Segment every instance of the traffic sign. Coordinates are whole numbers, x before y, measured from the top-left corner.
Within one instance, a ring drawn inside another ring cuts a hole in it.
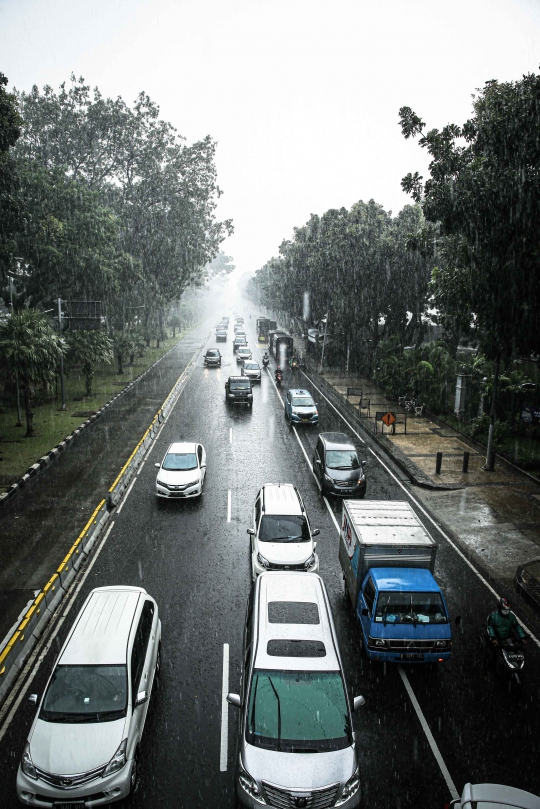
[[[388,412],[382,416],[381,419],[386,425],[388,427],[390,427],[396,420],[396,418],[393,413],[389,412]]]

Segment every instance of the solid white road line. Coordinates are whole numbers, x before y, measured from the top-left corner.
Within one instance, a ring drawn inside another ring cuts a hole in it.
[[[408,679],[406,673],[401,665],[398,665],[398,670],[421,725],[427,738],[433,753],[453,799],[459,798],[459,794],[452,779],[433,736]]]
[[[497,600],[500,596],[495,590],[454,542],[437,523],[420,503],[408,490],[387,465],[374,450],[368,447],[369,451],[373,456],[396,482],[406,495],[417,507],[421,511],[428,521],[432,524],[490,592]],[[360,441],[365,444],[365,441],[319,388],[304,374],[308,380],[323,397]],[[517,615],[516,617],[519,623],[524,629],[533,641],[540,647],[540,641]]]
[[[232,427],[230,429],[230,437],[229,435],[230,444],[234,443],[233,442],[233,438]]]
[[[309,458],[301,441],[299,437],[297,432],[296,427],[293,426],[293,430],[307,463],[310,470],[314,478],[316,483],[320,490],[320,485],[313,471]],[[325,503],[329,513],[333,521],[337,531],[340,532],[340,527],[332,510],[327,497],[323,495],[323,499]]]
[[[121,511],[130,493],[132,488],[135,483],[137,478],[135,476],[132,481],[123,497],[119,507],[117,509],[116,514],[120,514]]]
[[[229,690],[229,644],[225,643],[223,646],[223,661],[222,684],[221,731],[220,756],[220,771],[224,773],[227,769],[228,749],[228,703],[226,698]]]
[[[46,633],[33,651],[19,677],[22,681],[35,662],[35,666],[28,679],[21,688],[18,697],[14,700],[16,689],[12,689],[0,712],[0,722],[7,713],[6,720],[0,729],[0,742],[7,731],[22,700],[27,692],[35,677],[58,632],[61,627],[100,553],[115,523],[113,521],[108,528],[97,550],[76,587],[64,611],[56,624],[50,625],[49,631],[53,629],[52,634]],[[12,710],[8,709],[13,701]],[[75,586],[76,578],[71,586]]]
[[[228,490],[228,494],[227,515],[227,522],[229,523],[231,522],[232,504],[232,495],[231,490]]]

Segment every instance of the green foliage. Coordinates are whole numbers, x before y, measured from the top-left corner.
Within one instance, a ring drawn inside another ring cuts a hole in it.
[[[102,362],[111,363],[113,359],[113,343],[106,333],[100,330],[82,330],[68,333],[67,338],[69,348],[67,357],[69,362],[76,364],[81,364],[85,379],[86,390],[84,394],[88,396],[92,395],[92,384],[94,376],[94,364]]]
[[[18,179],[15,166],[10,151],[17,141],[21,132],[22,120],[19,114],[16,98],[5,90],[8,80],[0,71],[0,283],[3,287],[6,283],[8,270],[13,267],[15,251],[14,234],[17,229],[20,212],[17,200]]]
[[[0,324],[0,360],[2,371],[13,380],[17,379],[23,390],[27,425],[27,436],[32,436],[34,431],[32,406],[36,384],[49,383],[54,379],[60,357],[66,350],[66,343],[51,327],[49,322],[44,315],[36,310],[26,309],[19,313],[13,314]]]

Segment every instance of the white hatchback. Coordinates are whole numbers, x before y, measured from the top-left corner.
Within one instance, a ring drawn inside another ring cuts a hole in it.
[[[313,538],[320,533],[319,529],[311,530],[304,504],[296,487],[291,484],[265,484],[257,495],[251,517],[251,526],[247,531],[251,538],[252,579],[256,579],[258,575],[265,571],[301,571],[317,573],[319,569],[319,560]]]
[[[160,668],[161,625],[156,602],[140,587],[112,586],[95,589],[90,593],[63,646],[46,687],[29,734],[17,775],[17,795],[22,804],[40,807],[106,805],[126,797],[136,786],[139,757],[139,748],[155,678]],[[38,703],[38,695],[31,695],[31,702]]]
[[[155,465],[159,470],[156,477],[155,492],[158,497],[169,498],[188,498],[199,497],[202,493],[206,470],[206,452],[201,444],[190,442],[183,442],[170,445],[161,464],[157,463]]]
[[[496,784],[485,783],[481,784],[473,784],[469,783],[464,786],[462,797],[448,804],[455,809],[540,809],[540,798],[530,793],[517,788]]]
[[[241,346],[237,348],[236,355],[236,362],[244,362],[252,360],[252,353],[250,348],[246,344],[245,346]]]

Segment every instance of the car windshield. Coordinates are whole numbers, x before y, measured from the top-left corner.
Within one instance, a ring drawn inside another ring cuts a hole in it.
[[[259,532],[259,540],[263,542],[306,542],[310,540],[310,534],[307,522],[305,518],[301,516],[277,515],[264,515],[261,520]]]
[[[246,738],[251,745],[284,752],[321,752],[342,749],[352,744],[349,714],[342,677],[339,672],[295,671],[276,671],[254,670],[247,711]]]
[[[39,718],[47,722],[66,723],[88,723],[114,721],[126,716],[128,690],[127,685],[127,671],[125,665],[90,665],[86,666],[60,665],[55,670],[44,698]]]
[[[219,352],[216,350],[208,350],[207,353],[207,357],[217,357],[219,356]]]
[[[243,381],[230,381],[229,386],[230,390],[250,390],[250,384],[249,380]]]
[[[191,470],[197,468],[197,459],[195,453],[168,453],[163,461],[162,468],[168,471],[178,471]]]
[[[375,613],[375,621],[385,623],[432,623],[439,624],[449,622],[440,594],[435,592],[409,592],[393,591],[391,592],[380,592]]]
[[[335,469],[358,469],[360,465],[355,449],[349,450],[329,450],[326,454],[326,464],[328,468]]]
[[[292,397],[292,406],[297,407],[314,407],[314,400],[310,397]]]
[[[258,363],[246,363],[244,367],[246,371],[247,370],[252,370],[256,371],[259,370],[259,366]]]

